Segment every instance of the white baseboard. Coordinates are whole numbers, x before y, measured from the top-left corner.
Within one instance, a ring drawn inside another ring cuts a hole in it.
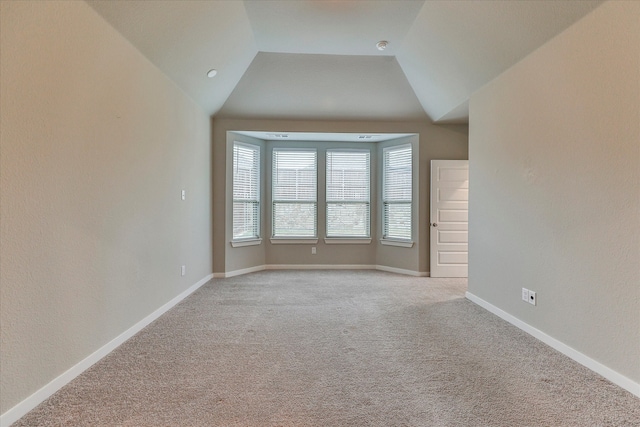
[[[30,396],[0,416],[0,427],[7,427],[18,420],[64,386],[104,357],[114,350],[119,346],[180,302],[214,277],[212,273],[205,277],[175,297],[115,338],[47,384]]]
[[[338,264],[340,265],[332,264],[269,264],[264,266],[266,270],[377,270],[412,276],[421,277],[429,276],[429,272],[421,272],[385,266],[379,265],[357,264]]]
[[[266,265],[258,265],[260,266],[255,266],[247,268],[228,272],[220,273],[214,273],[214,278],[228,278],[241,275],[255,272],[262,271],[266,269]]]
[[[334,265],[336,264],[267,264],[265,269],[268,270],[369,270],[376,269],[374,265],[346,264]]]
[[[379,265],[357,264],[271,264],[267,264],[228,272],[220,273],[214,273],[212,278],[228,278],[259,271],[268,270],[377,270],[418,277],[428,277],[430,272],[422,272]]]
[[[589,357],[556,339],[537,329],[499,308],[467,291],[466,298],[485,309],[529,334],[577,362],[640,398],[640,384],[628,378],[595,360]]]
[[[377,270],[407,275],[418,277],[429,277],[429,272],[422,272],[392,267],[380,265],[376,265],[375,268]]]

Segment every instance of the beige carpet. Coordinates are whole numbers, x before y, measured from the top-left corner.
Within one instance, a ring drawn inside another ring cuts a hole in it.
[[[466,286],[463,280],[415,278],[373,271],[270,271],[210,282],[20,420],[15,426],[517,426],[640,426],[640,400],[463,298]]]

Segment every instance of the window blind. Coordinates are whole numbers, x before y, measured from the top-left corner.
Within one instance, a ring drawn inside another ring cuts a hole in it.
[[[411,240],[412,234],[412,149],[411,144],[394,147],[390,147],[383,150],[383,189],[382,193],[383,209],[383,238],[405,240]]]
[[[260,147],[241,143],[235,142],[233,148],[233,239],[238,240],[243,239],[258,238],[260,233]]]
[[[317,150],[285,149],[274,148],[272,158],[272,201],[273,205],[272,218],[272,237],[317,237]]]
[[[326,157],[326,187],[327,237],[370,237],[370,154],[369,150],[327,150]]]

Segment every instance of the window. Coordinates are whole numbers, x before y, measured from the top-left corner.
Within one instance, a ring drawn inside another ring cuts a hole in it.
[[[412,234],[412,149],[411,144],[385,148],[383,152],[383,188],[382,192],[383,212],[383,239],[402,240],[411,240]]]
[[[241,143],[235,142],[233,146],[233,241],[248,239],[259,239],[260,229],[260,147]]]
[[[272,237],[312,238],[317,237],[317,150],[274,148],[272,158],[273,162],[272,173],[272,196],[273,206]]]
[[[370,237],[370,152],[366,150],[327,150],[326,157],[326,189],[327,237]]]

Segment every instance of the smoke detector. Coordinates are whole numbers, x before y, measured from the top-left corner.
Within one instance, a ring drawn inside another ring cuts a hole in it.
[[[377,49],[381,51],[384,51],[386,48],[388,44],[388,42],[386,41],[379,41],[376,45]]]

